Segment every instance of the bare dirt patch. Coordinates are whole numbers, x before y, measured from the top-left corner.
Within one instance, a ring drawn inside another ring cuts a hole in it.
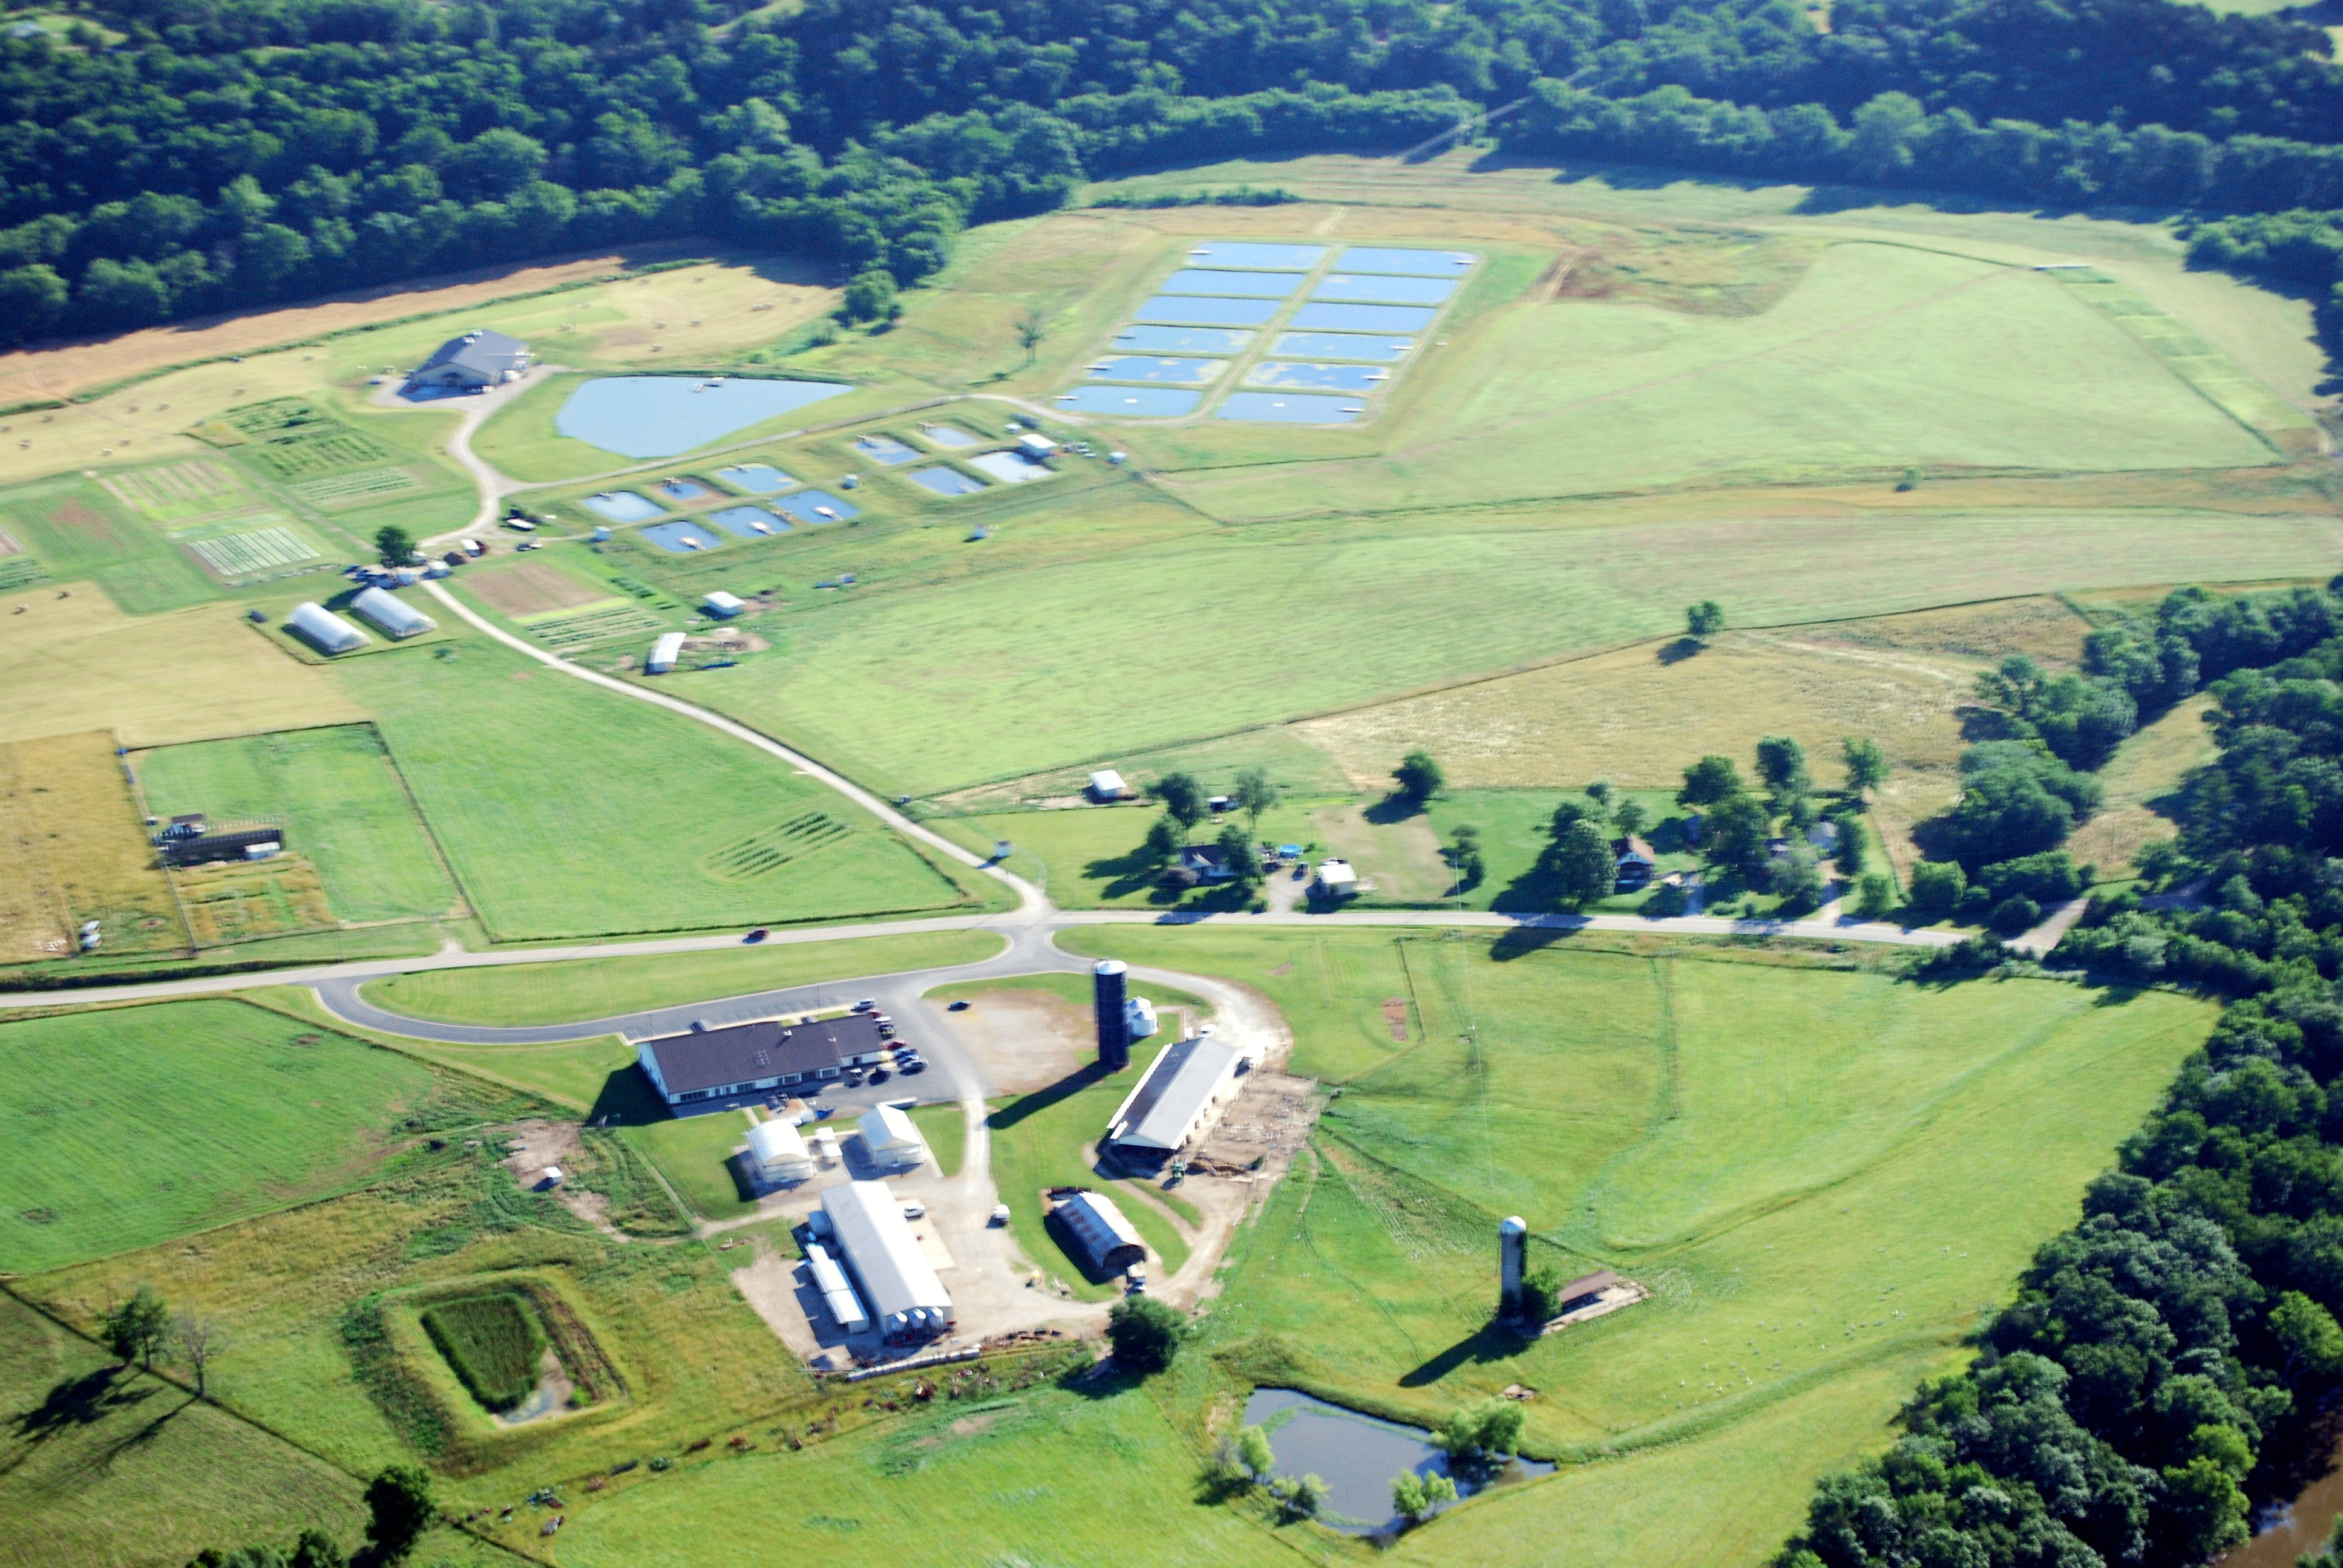
[[[578,1124],[531,1119],[514,1124],[504,1135],[511,1151],[503,1163],[523,1190],[536,1191],[544,1183],[547,1167],[561,1167],[567,1175],[579,1163],[582,1151]],[[565,1181],[551,1190],[566,1209],[614,1240],[633,1241],[609,1221],[608,1197]]]
[[[1091,1013],[1051,992],[1003,990],[987,993],[965,1012],[947,1013],[944,1003],[929,1000],[922,1004],[980,1064],[997,1093],[1011,1094],[1037,1091],[1061,1081],[1088,1062],[1094,1045]]]
[[[582,606],[612,597],[609,592],[590,587],[545,562],[530,561],[468,578],[466,586],[490,607],[509,617],[521,617]]]

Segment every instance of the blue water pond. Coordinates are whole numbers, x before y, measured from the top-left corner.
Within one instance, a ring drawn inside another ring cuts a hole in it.
[[[1231,394],[1215,412],[1218,418],[1252,422],[1282,422],[1331,424],[1353,422],[1365,411],[1359,397],[1292,393],[1238,392]]]
[[[1258,363],[1244,379],[1248,387],[1327,390],[1367,394],[1382,385],[1391,373],[1371,366],[1267,361]]]
[[[1446,278],[1337,273],[1329,275],[1312,291],[1312,299],[1343,302],[1402,305],[1437,305],[1445,302],[1457,285]]]
[[[718,382],[679,377],[598,377],[578,386],[554,417],[559,434],[628,457],[649,458],[680,454],[757,423],[850,390],[849,386],[831,383],[731,378]]]
[[[652,487],[659,498],[671,503],[686,503],[699,500],[715,493],[709,487],[689,479],[672,478],[656,483]]]
[[[883,433],[873,433],[857,438],[851,445],[855,452],[883,466],[896,466],[918,458],[921,454],[914,447]]]
[[[1138,356],[1117,356],[1093,363],[1084,373],[1092,379],[1198,386],[1216,378],[1228,367],[1224,360],[1196,357],[1159,357]]]
[[[940,496],[954,497],[977,492],[986,487],[983,482],[950,467],[939,466],[912,471],[907,477],[913,482]]]
[[[743,505],[718,510],[709,515],[709,520],[738,537],[746,538],[768,537],[789,531],[791,525],[773,512],[760,507]]]
[[[1299,308],[1291,325],[1298,329],[1363,333],[1414,334],[1428,327],[1437,312],[1425,307],[1321,302],[1307,302]]]
[[[640,530],[640,536],[664,552],[681,555],[691,554],[717,547],[721,539],[700,519],[672,521],[650,526]]]
[[[1317,332],[1282,333],[1270,352],[1276,357],[1359,360],[1387,364],[1402,359],[1413,349],[1413,339],[1360,334]]]
[[[1201,297],[1161,295],[1149,300],[1133,315],[1137,321],[1180,326],[1258,327],[1266,323],[1282,307],[1282,301],[1271,299],[1218,298]]]
[[[659,516],[670,509],[632,491],[601,493],[586,498],[582,503],[587,508],[611,521],[622,523],[637,521]]]
[[[1250,331],[1209,327],[1185,327],[1141,324],[1125,328],[1113,339],[1116,347],[1141,352],[1169,354],[1236,354],[1249,346],[1255,335]]]
[[[818,525],[848,520],[859,516],[860,509],[825,490],[812,489],[779,498],[770,503],[773,508],[798,523]]]
[[[1201,401],[1200,392],[1160,387],[1102,386],[1084,386],[1052,399],[1061,412],[1128,417],[1172,417],[1192,412]]]
[[[1451,1468],[1446,1455],[1427,1441],[1428,1434],[1420,1429],[1371,1417],[1291,1391],[1262,1388],[1250,1395],[1242,1416],[1244,1425],[1262,1425],[1269,1433],[1277,1476],[1294,1477],[1315,1473],[1329,1484],[1319,1522],[1344,1533],[1363,1535],[1393,1531],[1403,1523],[1392,1508],[1391,1482],[1401,1473],[1449,1474],[1461,1496],[1469,1497],[1489,1487],[1554,1473],[1553,1463],[1511,1458],[1492,1473]]]
[[[955,449],[980,445],[979,437],[954,426],[938,424],[921,426],[920,430],[921,437],[935,446]]]
[[[1351,247],[1343,252],[1336,263],[1337,271],[1394,274],[1453,278],[1463,276],[1478,258],[1473,253],[1393,247]]]
[[[758,463],[748,463],[716,469],[716,477],[737,488],[754,494],[768,494],[794,486],[798,480],[772,465]]]
[[[1253,272],[1183,269],[1172,275],[1161,286],[1164,293],[1172,295],[1282,298],[1291,295],[1304,279],[1302,273]]]
[[[1212,241],[1192,248],[1188,254],[1189,265],[1204,267],[1251,268],[1278,271],[1306,272],[1324,256],[1327,247],[1311,245],[1224,241]]]

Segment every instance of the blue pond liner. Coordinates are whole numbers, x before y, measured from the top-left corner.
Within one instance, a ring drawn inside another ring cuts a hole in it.
[[[940,496],[954,497],[977,492],[986,487],[983,482],[951,467],[940,466],[911,471],[907,476],[911,481]]]
[[[981,444],[979,437],[954,426],[938,424],[922,426],[920,430],[922,437],[936,446],[954,449],[974,447]]]
[[[1469,1497],[1489,1486],[1554,1473],[1554,1463],[1513,1459],[1493,1475],[1462,1468],[1452,1473],[1446,1455],[1432,1444],[1423,1430],[1361,1414],[1292,1391],[1262,1387],[1248,1398],[1242,1419],[1244,1424],[1262,1426],[1270,1437],[1276,1474],[1286,1478],[1315,1473],[1328,1483],[1328,1494],[1319,1522],[1347,1534],[1372,1534],[1397,1529],[1402,1523],[1392,1506],[1390,1481],[1403,1473],[1450,1475],[1461,1496]]]
[[[1423,331],[1431,322],[1437,312],[1426,307],[1321,302],[1307,302],[1299,308],[1291,324],[1296,329],[1363,333],[1414,334]]]
[[[1227,361],[1213,358],[1120,356],[1095,362],[1084,371],[1091,379],[1185,385],[1200,385],[1215,379],[1227,368]]]
[[[1350,247],[1336,261],[1336,271],[1375,273],[1454,278],[1463,276],[1478,259],[1475,254],[1454,251],[1389,247]]]
[[[1212,241],[1192,247],[1188,254],[1189,266],[1217,268],[1252,268],[1276,271],[1307,272],[1325,256],[1327,246],[1311,245],[1224,241]]]
[[[1121,331],[1112,342],[1115,347],[1132,351],[1168,354],[1237,354],[1248,347],[1255,336],[1252,332],[1213,327],[1187,327],[1154,325],[1134,325]]]
[[[557,429],[562,435],[623,456],[644,458],[675,456],[762,421],[852,389],[843,384],[734,378],[717,383],[679,377],[599,377],[578,386],[554,417]]]
[[[762,495],[790,487],[799,483],[795,478],[777,467],[767,464],[750,463],[728,467],[715,470],[718,478],[735,487],[750,493]]]
[[[1175,272],[1161,286],[1163,293],[1175,295],[1281,298],[1291,296],[1303,280],[1303,273],[1224,271],[1191,268]]]
[[[682,555],[692,554],[716,547],[721,542],[720,536],[701,519],[673,521],[654,525],[639,530],[640,536],[664,552]]]
[[[1192,413],[1201,401],[1201,392],[1170,387],[1097,385],[1081,387],[1052,398],[1056,407],[1062,412],[1108,416],[1168,417]]]
[[[917,449],[884,433],[874,433],[859,437],[851,443],[853,451],[883,466],[895,466],[916,459],[922,455]]]
[[[859,516],[859,508],[825,490],[810,489],[776,499],[770,503],[772,508],[795,522],[813,526],[848,520]]]
[[[1269,351],[1274,357],[1321,359],[1349,359],[1387,364],[1403,359],[1414,348],[1413,339],[1364,334],[1314,332],[1293,332],[1282,335]]]
[[[1391,373],[1367,365],[1319,364],[1294,362],[1263,361],[1256,365],[1244,379],[1247,387],[1342,391],[1365,396],[1380,387]]]
[[[789,531],[791,524],[766,508],[743,505],[722,509],[709,514],[708,519],[739,538],[762,538]]]
[[[1332,424],[1353,422],[1366,410],[1358,396],[1331,396],[1296,393],[1241,391],[1228,395],[1216,412],[1218,418],[1252,422],[1281,422]]]
[[[689,479],[677,478],[659,482],[651,487],[659,498],[671,503],[687,503],[704,498],[714,494],[709,487]]]
[[[1329,275],[1312,291],[1312,299],[1344,302],[1402,305],[1438,305],[1445,302],[1456,287],[1454,281],[1443,278],[1337,273]]]
[[[613,522],[628,523],[659,516],[670,509],[632,491],[604,492],[586,498],[582,504],[588,509]]]
[[[1257,327],[1265,324],[1282,308],[1282,301],[1272,299],[1216,298],[1202,297],[1163,295],[1150,299],[1134,315],[1135,321],[1183,326]]]

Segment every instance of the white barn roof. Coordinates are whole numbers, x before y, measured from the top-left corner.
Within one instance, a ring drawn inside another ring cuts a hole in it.
[[[879,1325],[891,1332],[903,1329],[914,1309],[941,1315],[948,1322],[953,1316],[950,1300],[912,1232],[889,1187],[881,1181],[851,1181],[825,1190],[821,1201],[835,1237]]]
[[[315,602],[305,602],[296,608],[288,620],[292,629],[327,653],[340,653],[361,646],[370,640],[366,634]]]
[[[1091,788],[1101,797],[1111,798],[1121,795],[1127,788],[1124,780],[1118,771],[1111,769],[1093,771],[1090,778]]]
[[[655,641],[646,663],[646,673],[662,673],[671,669],[681,651],[686,636],[680,632],[669,632],[661,635]]]
[[[354,611],[395,638],[403,638],[437,628],[435,621],[379,587],[369,587],[356,596],[351,606]]]
[[[903,1111],[895,1106],[881,1104],[859,1118],[858,1127],[866,1144],[873,1151],[900,1151],[906,1153],[915,1150],[924,1158],[925,1143],[916,1126]]]
[[[1110,1121],[1109,1140],[1138,1148],[1176,1151],[1186,1142],[1235,1068],[1242,1053],[1203,1034],[1168,1044]]]
[[[751,1156],[761,1168],[809,1164],[809,1158],[801,1137],[794,1124],[783,1120],[769,1120],[759,1123],[749,1131],[749,1142]]]
[[[824,1298],[825,1309],[842,1330],[850,1333],[864,1332],[869,1326],[869,1320],[850,1282],[825,1248],[818,1243],[809,1243],[807,1250],[809,1270],[814,1283]]]

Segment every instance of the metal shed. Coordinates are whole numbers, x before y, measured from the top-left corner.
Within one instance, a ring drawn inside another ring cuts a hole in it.
[[[669,632],[661,635],[655,641],[645,665],[646,674],[666,673],[672,670],[683,647],[685,637],[681,632]]]
[[[290,628],[329,655],[346,652],[364,645],[370,640],[366,634],[313,601],[302,603],[295,608],[288,621]]]
[[[1231,1091],[1246,1059],[1240,1050],[1216,1042],[1207,1032],[1168,1044],[1111,1120],[1107,1139],[1123,1151],[1142,1158],[1164,1159],[1178,1153],[1201,1139]]]
[[[875,1326],[890,1341],[920,1341],[949,1330],[956,1324],[956,1311],[887,1184],[880,1181],[850,1181],[824,1191],[821,1206],[843,1258],[872,1314]]]
[[[350,605],[353,610],[397,640],[436,629],[437,622],[379,587],[369,587],[357,595]]]
[[[1145,1243],[1111,1198],[1097,1192],[1079,1192],[1070,1196],[1051,1209],[1050,1217],[1059,1224],[1092,1275],[1104,1277],[1146,1261]]]
[[[914,1169],[924,1163],[929,1156],[924,1140],[907,1114],[896,1106],[881,1104],[859,1118],[858,1125],[866,1151],[876,1167],[882,1170],[901,1171]]]
[[[814,1285],[823,1296],[826,1310],[841,1330],[850,1333],[865,1332],[870,1322],[850,1282],[825,1247],[819,1243],[809,1243],[806,1255]]]
[[[805,1180],[813,1174],[813,1162],[795,1125],[784,1120],[767,1120],[751,1128],[749,1137],[749,1157],[760,1179],[768,1182]]]

